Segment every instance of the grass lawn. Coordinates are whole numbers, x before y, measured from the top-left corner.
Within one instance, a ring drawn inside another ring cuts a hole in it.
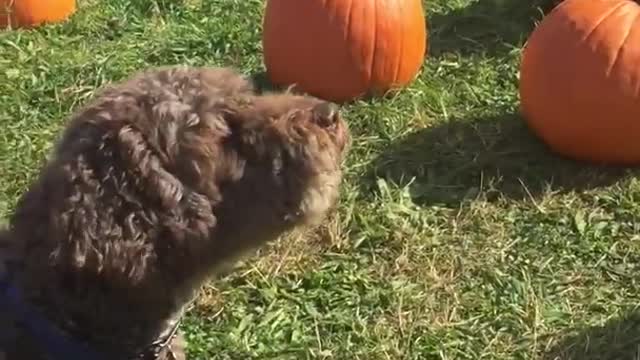
[[[206,288],[184,325],[193,359],[637,359],[640,342],[640,316],[635,315],[640,285],[636,276],[640,262],[640,183],[630,170],[614,170],[588,166],[554,156],[528,131],[518,112],[518,69],[521,46],[541,14],[532,4],[542,2],[515,0],[425,0],[430,30],[430,54],[417,81],[393,97],[358,102],[344,107],[354,135],[354,147],[348,162],[340,209],[320,229],[280,241],[240,266],[237,272]],[[70,112],[89,98],[99,86],[154,64],[234,65],[248,74],[260,74],[262,67],[260,37],[263,0],[186,0],[183,6],[175,0],[79,0],[80,11],[69,22],[32,31],[0,32],[0,216],[6,216],[40,165]]]

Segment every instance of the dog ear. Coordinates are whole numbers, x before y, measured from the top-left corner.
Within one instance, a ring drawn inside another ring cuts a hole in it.
[[[181,209],[185,212],[199,217],[214,227],[215,219],[211,204],[207,197],[189,188],[173,174],[165,169],[161,160],[149,146],[142,134],[130,126],[125,126],[118,132],[118,138],[120,157],[124,159],[129,169],[138,176],[141,182],[141,188],[144,189],[146,195],[159,202],[163,208],[171,211]]]

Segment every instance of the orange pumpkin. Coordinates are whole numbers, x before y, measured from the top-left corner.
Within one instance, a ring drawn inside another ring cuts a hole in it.
[[[520,85],[521,110],[531,129],[538,135],[555,151],[573,158],[601,163],[628,165],[640,163],[640,5],[633,0],[565,0],[544,18],[531,35],[524,50],[521,64]]]
[[[293,85],[303,91],[332,101],[346,101],[364,95],[383,93],[391,89],[405,86],[415,78],[426,55],[427,40],[426,23],[421,0],[268,0],[263,21],[263,41],[264,61],[268,76],[273,84],[284,86]]]
[[[50,22],[58,22],[66,19],[76,11],[76,0],[0,0],[0,28],[4,28],[10,25],[13,27],[31,27]]]

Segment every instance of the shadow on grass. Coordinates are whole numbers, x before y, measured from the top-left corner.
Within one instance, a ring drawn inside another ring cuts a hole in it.
[[[573,336],[568,337],[557,344],[549,351],[543,355],[542,360],[635,360],[640,359],[640,313],[634,312],[620,319],[615,319],[601,326],[586,329]]]
[[[130,0],[126,2],[127,10],[136,12],[140,15],[147,16],[157,16],[163,13],[172,12],[180,10],[185,6],[186,2],[185,0]]]
[[[252,81],[257,92],[260,93],[272,91],[282,91],[286,88],[272,84],[270,80],[266,71],[259,71],[250,75],[250,80]]]
[[[271,82],[266,71],[258,71],[250,75],[249,78],[252,81],[257,93],[261,94],[267,92],[289,92],[293,94],[304,95],[309,95],[318,97],[318,95],[314,95],[303,90],[293,85],[288,86],[284,85],[276,85]],[[390,91],[389,93],[375,96],[370,94],[339,102],[336,102],[337,104],[344,105],[352,104],[356,101],[366,101],[377,97],[378,99],[393,96],[394,92]],[[320,97],[322,99],[329,101],[330,100]]]
[[[515,47],[520,47],[526,40],[530,33],[534,28],[535,22],[540,20],[544,14],[551,10],[559,0],[532,0],[528,1],[516,0],[478,0],[465,7],[455,9],[445,13],[435,13],[428,18],[430,39],[430,54],[436,56],[450,52],[455,52],[463,54],[480,53],[485,53],[491,56],[499,55],[510,51]]]
[[[535,198],[548,191],[560,191],[583,190],[612,184],[631,172],[626,168],[600,167],[577,162],[554,155],[531,133],[519,115],[511,114],[503,116],[454,120],[415,132],[390,148],[376,159],[366,179],[380,178],[401,186],[410,186],[411,195],[418,204],[441,204],[455,206],[466,199],[482,196],[490,201],[503,197],[512,199]]]
[[[282,85],[276,85],[270,82],[268,75],[264,70],[251,74],[249,78],[252,81],[257,93],[274,92],[282,92],[286,91],[294,94],[303,95],[309,95],[321,98],[327,101],[331,101],[327,99],[305,91],[293,85],[288,86]],[[334,102],[340,105],[347,105],[352,104],[357,101],[368,101],[372,99],[382,99],[392,97],[397,91],[392,90],[384,94],[368,94],[348,100],[340,101],[333,101]]]

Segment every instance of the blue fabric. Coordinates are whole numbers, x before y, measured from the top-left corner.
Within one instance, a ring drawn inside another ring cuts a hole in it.
[[[35,309],[30,309],[22,300],[18,288],[12,285],[8,278],[2,278],[0,281],[0,305],[2,308],[9,309],[27,329],[35,340],[40,342],[45,353],[55,360],[107,360],[104,356],[94,351],[84,344],[77,343],[61,333],[51,322]]]

